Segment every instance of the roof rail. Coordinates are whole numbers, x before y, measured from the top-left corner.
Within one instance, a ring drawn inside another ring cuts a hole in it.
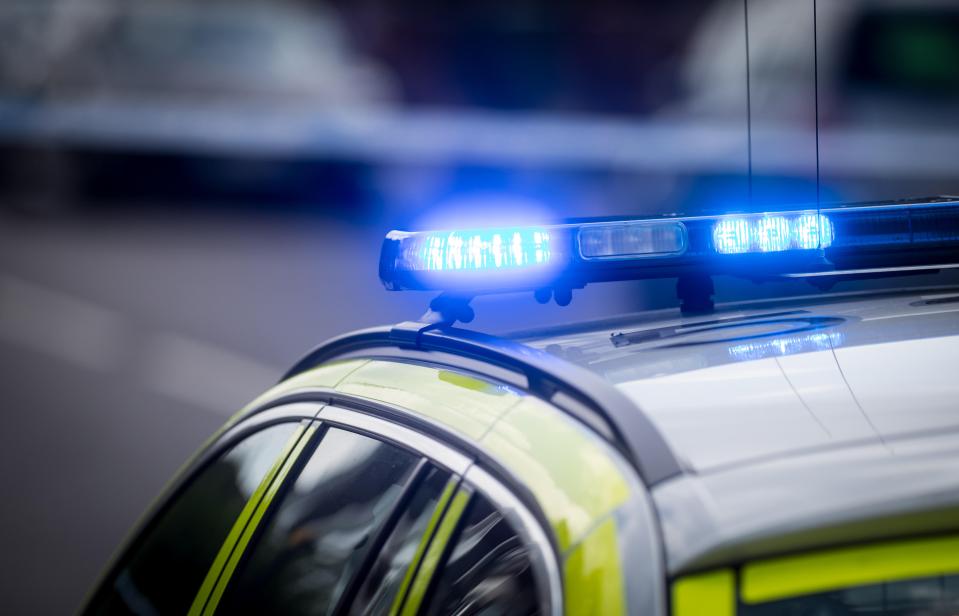
[[[635,468],[646,485],[650,486],[682,473],[682,466],[655,425],[632,401],[609,382],[587,370],[540,350],[506,339],[440,324],[405,322],[392,327],[382,327],[362,330],[331,339],[310,352],[286,373],[282,380],[331,360],[355,357],[401,359],[447,365],[507,383],[549,402],[588,426],[618,449]]]

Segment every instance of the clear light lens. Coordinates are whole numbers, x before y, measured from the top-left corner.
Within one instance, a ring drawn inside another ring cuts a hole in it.
[[[771,216],[769,217],[764,217],[756,221],[753,228],[755,235],[754,243],[761,252],[772,252],[788,250],[790,242],[790,226],[786,218],[778,216]]]
[[[832,223],[824,215],[810,214],[803,214],[794,221],[793,228],[793,236],[797,249],[815,249],[820,247],[825,248],[830,246],[834,238],[834,229]]]
[[[658,222],[630,222],[586,225],[580,228],[579,235],[580,253],[584,259],[635,258],[674,255],[682,254],[686,248],[686,228],[681,222]]]
[[[750,226],[747,220],[743,218],[728,218],[715,222],[713,230],[713,242],[717,251],[724,254],[735,254],[748,252],[750,248]]]
[[[765,215],[722,218],[714,223],[712,234],[714,247],[720,254],[738,254],[758,252],[778,252],[790,250],[806,250],[830,247],[834,239],[834,227],[827,217],[813,212],[804,212],[793,215]]]
[[[404,241],[403,258],[408,269],[414,271],[451,271],[511,269],[548,264],[551,257],[549,232],[541,228],[514,228],[465,231],[431,232],[411,236]]]

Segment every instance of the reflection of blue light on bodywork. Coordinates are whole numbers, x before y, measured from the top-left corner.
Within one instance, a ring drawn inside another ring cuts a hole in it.
[[[512,229],[437,232],[424,234],[416,238],[408,253],[411,269],[423,271],[447,271],[484,270],[514,268],[548,264],[550,259],[550,236],[546,230],[537,228],[517,228]]]
[[[770,340],[760,341],[730,346],[728,352],[731,359],[738,361],[749,361],[772,357],[777,357],[807,352],[830,350],[843,344],[845,340],[845,335],[839,331],[819,332],[801,335],[774,338]]]

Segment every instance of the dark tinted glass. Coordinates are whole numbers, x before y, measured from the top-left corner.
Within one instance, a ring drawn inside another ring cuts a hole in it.
[[[247,438],[201,472],[152,526],[125,557],[117,575],[105,583],[90,605],[90,612],[102,614],[163,614],[186,613],[224,540],[247,501],[276,460],[298,426],[290,423],[270,427]]]
[[[536,585],[527,548],[501,515],[484,499],[476,495],[469,507],[454,547],[441,571],[429,608],[430,614],[482,614],[486,615],[503,614],[539,614]]]
[[[450,473],[433,468],[421,484],[416,488],[406,507],[369,572],[368,576],[352,604],[350,613],[355,615],[388,614],[431,518],[434,514],[439,500],[450,478]]]
[[[904,616],[953,616],[959,613],[959,575],[948,575],[856,587],[757,605],[741,606],[739,613],[746,616],[856,616],[861,615]]]
[[[372,535],[390,513],[420,458],[393,446],[347,431],[330,429],[325,435],[253,548],[250,558],[229,584],[224,613],[328,614],[335,606],[337,600],[366,555]]]

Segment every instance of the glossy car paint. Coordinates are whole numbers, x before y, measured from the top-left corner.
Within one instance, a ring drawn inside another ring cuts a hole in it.
[[[668,572],[675,575],[748,559],[850,542],[959,529],[959,343],[959,288],[825,296],[719,307],[714,314],[693,319],[667,311],[558,331],[521,335],[522,341],[594,370],[628,394],[660,430],[687,468],[684,474],[650,487],[662,529]],[[623,345],[621,334],[633,341]]]

